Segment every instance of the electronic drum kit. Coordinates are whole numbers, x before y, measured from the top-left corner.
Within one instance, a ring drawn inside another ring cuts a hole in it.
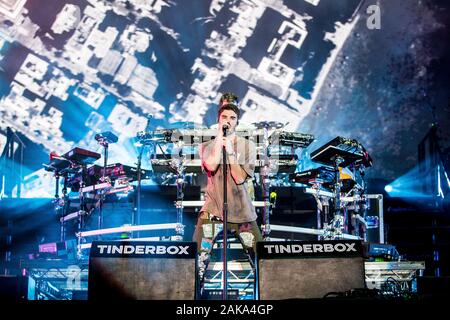
[[[284,124],[273,121],[264,121],[250,124],[240,124],[236,129],[236,134],[254,142],[257,150],[257,158],[255,167],[256,179],[250,183],[261,184],[263,204],[263,236],[267,239],[270,233],[269,215],[273,205],[269,200],[269,191],[272,185],[285,184],[288,177],[290,185],[307,187],[316,197],[320,209],[329,208],[328,212],[322,215],[323,239],[333,239],[340,238],[346,230],[342,219],[346,211],[351,211],[363,222],[367,207],[366,188],[364,184],[364,170],[372,165],[372,160],[363,146],[357,140],[336,137],[310,154],[313,162],[317,163],[318,167],[297,173],[299,149],[305,149],[315,140],[313,135],[283,130]],[[137,182],[138,215],[140,211],[140,190],[141,180],[151,178],[155,181],[176,183],[177,189],[177,236],[174,240],[181,240],[184,232],[182,223],[183,207],[183,188],[187,181],[187,176],[198,177],[202,172],[198,151],[200,144],[215,138],[218,125],[208,128],[193,122],[175,122],[162,129],[138,132],[136,138],[141,148],[136,167],[119,164],[107,165],[108,145],[117,141],[117,137],[108,132],[97,135],[96,139],[104,150],[104,163],[102,167],[93,163],[101,158],[101,154],[80,148],[75,148],[61,156],[50,154],[50,164],[45,165],[46,170],[54,172],[56,183],[55,205],[62,213],[61,222],[66,221],[67,213],[64,209],[68,186],[80,193],[80,209],[76,217],[89,214],[83,201],[87,193],[100,191],[99,202],[109,193],[136,190],[136,186],[132,186],[130,182]],[[141,169],[143,151],[149,145],[149,158],[152,169],[146,170]],[[59,197],[59,180],[62,176],[64,181],[63,196]],[[354,227],[352,231],[358,236],[363,237],[357,230],[362,228]],[[103,218],[99,216],[99,228]],[[362,182],[357,182],[357,174]],[[195,183],[196,179],[190,179],[191,183]]]

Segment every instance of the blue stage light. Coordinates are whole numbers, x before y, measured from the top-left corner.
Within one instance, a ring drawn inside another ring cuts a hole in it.
[[[385,188],[384,188],[387,193],[389,193],[393,191],[393,187],[390,185],[386,185]]]

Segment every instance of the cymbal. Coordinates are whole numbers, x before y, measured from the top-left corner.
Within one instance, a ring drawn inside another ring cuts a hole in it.
[[[168,124],[168,128],[173,129],[205,129],[206,127],[201,124],[193,122],[173,122],[175,123],[170,123]]]
[[[151,138],[148,138],[142,139],[135,143],[135,146],[150,145],[154,144],[155,143],[165,143],[167,142],[165,138],[161,137],[155,137]]]
[[[138,143],[142,145],[147,145],[149,144],[161,142],[161,143],[170,141],[170,137],[172,133],[173,129],[163,129],[161,130],[151,131],[145,132],[147,131],[141,131],[137,133],[137,135]]]
[[[283,123],[275,121],[259,121],[261,122],[257,122],[253,123],[254,126],[259,129],[267,128],[268,129],[279,129],[284,127],[285,126]]]

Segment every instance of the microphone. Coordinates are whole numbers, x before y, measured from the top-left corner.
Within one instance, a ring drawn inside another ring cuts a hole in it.
[[[145,128],[145,132],[149,132],[150,131],[150,127],[151,121],[153,117],[153,115],[152,114],[148,114],[146,115],[147,121],[147,123]]]
[[[99,142],[114,143],[115,143],[118,141],[118,137],[116,135],[109,131],[106,132],[95,134],[95,140]]]
[[[227,134],[227,130],[228,130],[230,126],[228,124],[224,124],[222,125],[223,135],[226,136]]]

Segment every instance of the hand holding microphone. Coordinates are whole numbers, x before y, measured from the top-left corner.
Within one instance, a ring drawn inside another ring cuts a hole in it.
[[[234,154],[234,150],[233,147],[232,142],[228,137],[227,139],[228,130],[230,129],[230,125],[229,123],[225,123],[222,125],[222,129],[223,137],[222,135],[223,142],[223,146],[225,147],[227,154]]]
[[[226,123],[222,125],[222,130],[224,138],[225,137],[227,136],[227,132],[230,128],[230,125],[227,123]]]

